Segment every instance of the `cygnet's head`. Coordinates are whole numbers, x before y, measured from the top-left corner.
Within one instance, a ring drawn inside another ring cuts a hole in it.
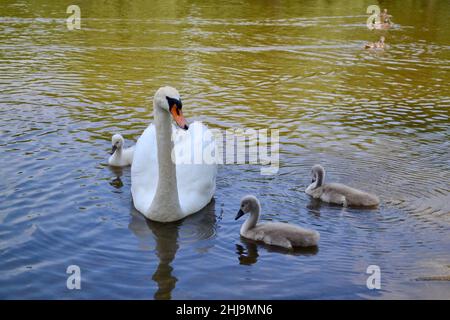
[[[382,43],[384,43],[385,39],[385,37],[383,36],[381,36],[379,41]]]
[[[236,221],[238,219],[242,216],[247,213],[258,210],[260,206],[259,200],[254,196],[252,195],[247,195],[241,199],[240,208],[235,218]]]
[[[313,166],[311,170],[311,183],[309,187],[307,188],[311,190],[321,186],[323,184],[325,176],[325,172],[324,168],[321,165],[317,164]]]
[[[124,138],[119,134],[114,134],[112,137],[111,142],[112,140],[112,147],[111,154],[115,154],[114,153],[117,149],[121,149],[123,147],[124,143]]]
[[[181,129],[188,130],[188,125],[183,115],[182,110],[182,104],[179,92],[174,88],[169,86],[165,86],[158,89],[154,97],[154,108],[158,107],[170,113],[173,119]]]

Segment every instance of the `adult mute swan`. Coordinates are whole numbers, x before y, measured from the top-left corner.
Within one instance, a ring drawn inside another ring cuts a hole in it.
[[[124,144],[125,142],[123,137],[119,134],[114,134],[112,137],[112,148],[111,155],[108,160],[108,164],[112,166],[117,166],[119,167],[131,165],[133,160],[134,146],[124,149]]]
[[[302,228],[296,225],[286,223],[272,222],[257,224],[261,208],[258,199],[254,196],[248,195],[241,199],[240,209],[236,216],[235,221],[248,212],[250,215],[240,228],[240,235],[245,238],[257,241],[261,241],[267,244],[283,247],[291,250],[294,247],[306,247],[317,246],[320,239],[320,234],[316,231]]]
[[[314,198],[318,198],[325,202],[346,206],[365,207],[374,207],[379,204],[379,200],[377,196],[360,190],[355,189],[339,183],[324,183],[325,177],[325,169],[320,165],[314,165],[311,170],[312,182],[305,191],[306,193]]]
[[[161,222],[169,222],[179,220],[202,209],[209,203],[215,193],[217,167],[212,155],[215,149],[214,135],[200,122],[194,122],[189,127],[182,113],[182,105],[179,93],[174,87],[161,87],[155,94],[153,103],[154,107],[154,124],[148,126],[136,143],[133,162],[131,169],[131,190],[135,208],[149,219]],[[183,130],[177,129],[172,125],[171,119]],[[210,156],[209,160],[204,158]],[[197,153],[201,153],[199,158]]]

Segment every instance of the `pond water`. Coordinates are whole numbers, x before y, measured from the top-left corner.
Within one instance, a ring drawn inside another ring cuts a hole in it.
[[[388,7],[396,26],[387,31],[367,30],[365,8],[377,1],[222,1],[76,1],[81,10],[81,30],[68,31],[66,8],[72,1],[2,1],[0,14],[0,299],[33,298],[70,299],[102,298],[123,299],[193,299],[450,298],[450,215],[450,147],[449,143],[450,71],[450,5],[449,1],[389,1]],[[121,132],[131,146],[152,120],[152,96],[163,85],[175,86],[181,93],[186,119],[203,121],[211,128],[279,129],[280,135],[280,169],[277,175],[261,176],[259,165],[220,165],[214,199],[203,211],[177,223],[163,224],[149,221],[133,208],[130,190],[130,168],[112,169],[107,165],[111,134]],[[242,221],[233,221],[243,194],[256,194],[262,202],[262,221],[285,221],[320,231],[321,239],[319,249],[287,252],[240,239],[239,232]],[[379,194],[381,206],[373,210],[346,209],[313,201],[303,192],[310,181],[309,170],[317,162],[327,169],[327,179]],[[67,290],[67,266],[76,264],[81,270],[81,290]],[[368,265],[381,267],[381,290],[369,290],[366,286]],[[376,41],[383,34],[390,47],[383,52],[369,52],[362,49],[367,41]]]

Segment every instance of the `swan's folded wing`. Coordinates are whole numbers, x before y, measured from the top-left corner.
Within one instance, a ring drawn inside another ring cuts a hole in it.
[[[209,203],[215,192],[217,169],[215,158],[215,140],[214,136],[210,130],[200,122],[193,122],[190,126],[188,131],[177,130],[174,138],[175,142],[175,157],[177,165],[177,181],[180,204],[182,211],[186,215],[196,212],[200,210]]]
[[[156,144],[156,135],[155,126],[151,123],[138,140],[134,148],[133,159],[131,170],[131,189],[134,205],[137,210],[144,214],[149,210],[155,194],[158,180],[158,166]]]
[[[131,146],[123,151],[123,156],[127,165],[131,165],[133,161],[133,158],[135,146]]]

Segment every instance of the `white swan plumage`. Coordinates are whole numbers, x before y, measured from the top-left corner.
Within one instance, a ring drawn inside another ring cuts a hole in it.
[[[190,125],[188,131],[181,112],[181,100],[176,89],[169,87],[162,87],[156,92],[154,100],[154,109],[155,119],[154,123],[148,126],[136,143],[131,171],[131,190],[135,208],[149,219],[161,222],[167,222],[179,220],[202,209],[210,202],[215,192],[217,167],[213,157],[215,150],[215,143],[214,136],[208,128],[200,122],[195,122]],[[171,124],[170,113],[181,129],[177,128]],[[160,161],[165,165],[160,167]],[[180,112],[181,118],[176,115]],[[178,103],[176,106],[170,103]],[[157,152],[161,152],[160,158]],[[176,164],[172,161],[174,157]]]

